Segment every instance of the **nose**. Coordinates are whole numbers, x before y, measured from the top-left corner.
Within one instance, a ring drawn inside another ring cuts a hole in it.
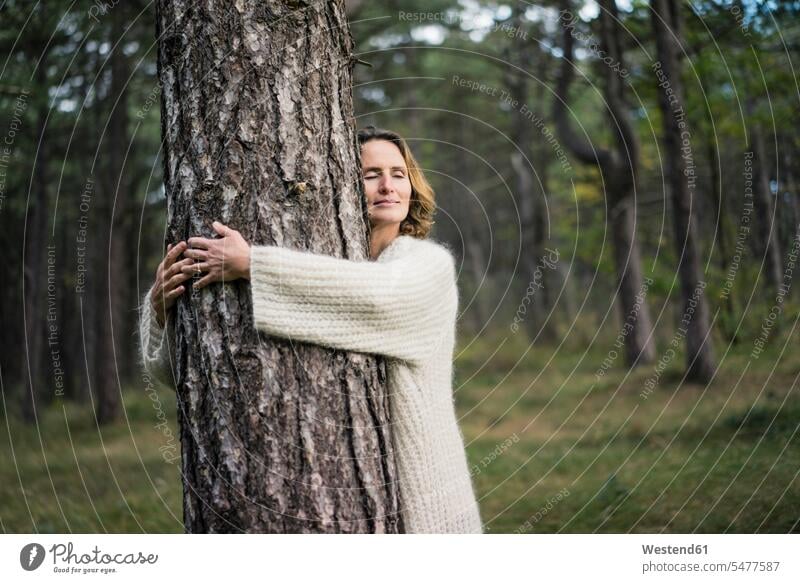
[[[379,192],[383,194],[384,193],[388,193],[393,191],[393,181],[391,176],[385,173],[381,178],[379,184]]]

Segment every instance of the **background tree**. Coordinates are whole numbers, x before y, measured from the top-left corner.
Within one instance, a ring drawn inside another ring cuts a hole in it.
[[[702,276],[694,194],[696,179],[695,169],[692,162],[691,145],[684,145],[686,111],[679,55],[681,49],[682,29],[681,5],[677,0],[654,0],[652,6],[652,19],[657,51],[658,63],[653,65],[664,75],[658,79],[664,85],[658,94],[663,127],[664,159],[665,178],[668,182],[673,203],[675,233],[682,304],[681,319],[689,319],[688,324],[682,323],[681,327],[685,326],[687,378],[701,382],[709,382],[713,376],[715,365],[712,347],[709,309]]]
[[[584,163],[597,165],[608,205],[608,224],[611,237],[618,285],[617,294],[624,324],[631,328],[624,336],[626,364],[630,366],[652,362],[656,356],[648,305],[644,300],[646,289],[643,278],[640,249],[636,233],[636,200],[639,159],[639,140],[629,119],[630,106],[627,99],[625,83],[621,72],[627,72],[626,61],[622,52],[620,19],[615,0],[600,0],[599,24],[600,44],[603,57],[611,60],[610,64],[600,62],[604,102],[612,135],[612,145],[606,149],[589,142],[572,129],[567,113],[570,86],[575,76],[576,65],[574,61],[575,27],[578,20],[570,1],[561,0],[561,13],[563,57],[554,100],[554,115],[561,137],[574,156]]]
[[[555,269],[543,267],[542,258],[547,255],[545,250],[550,232],[550,219],[547,215],[550,171],[546,141],[536,134],[537,128],[525,115],[530,111],[537,111],[545,101],[544,90],[546,83],[548,66],[552,64],[544,51],[540,51],[524,15],[524,7],[518,4],[513,7],[509,20],[497,24],[507,32],[510,41],[504,51],[503,73],[506,87],[513,104],[510,114],[514,119],[510,136],[516,148],[510,153],[510,162],[514,172],[516,192],[520,214],[522,272],[520,292],[523,296],[531,282],[539,283],[538,294],[530,304],[531,315],[524,320],[531,338],[541,337],[551,342],[557,338],[557,317],[553,312],[559,287]]]

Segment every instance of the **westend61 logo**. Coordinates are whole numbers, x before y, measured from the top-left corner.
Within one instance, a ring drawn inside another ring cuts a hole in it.
[[[20,553],[20,564],[25,571],[33,571],[40,567],[44,561],[48,552],[52,558],[53,571],[57,573],[68,573],[77,574],[100,573],[105,574],[117,572],[113,565],[155,564],[158,559],[158,554],[128,553],[119,553],[111,554],[102,552],[96,545],[90,552],[78,554],[73,551],[73,542],[65,544],[53,544],[47,552],[42,545],[37,543],[30,543],[24,546]]]

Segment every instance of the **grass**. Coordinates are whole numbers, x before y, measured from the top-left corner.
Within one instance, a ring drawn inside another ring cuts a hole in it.
[[[798,425],[800,414],[797,380],[800,370],[790,348],[781,356],[784,345],[796,347],[797,337],[787,339],[785,330],[756,361],[749,359],[750,344],[744,343],[723,357],[717,378],[707,387],[681,383],[682,355],[675,358],[661,375],[656,389],[644,399],[640,390],[655,368],[643,366],[628,373],[616,365],[599,382],[594,373],[611,343],[598,343],[588,351],[575,347],[556,351],[552,346],[529,346],[522,334],[509,338],[484,335],[457,355],[455,391],[460,422],[487,532],[702,532],[706,533],[799,532],[800,504]],[[179,467],[158,450],[171,444],[159,427],[155,405],[162,407],[174,436],[176,432],[174,394],[161,390],[155,403],[140,386],[125,391],[125,417],[113,426],[97,428],[89,405],[59,401],[41,413],[39,426],[25,426],[12,416],[2,419],[7,428],[0,432],[0,524],[3,532],[182,532],[182,490]]]
[[[3,419],[8,428],[0,433],[0,445],[3,454],[0,460],[0,522],[3,532],[139,533],[144,532],[182,532],[182,489],[178,462],[170,462],[169,449],[159,450],[170,445],[158,425],[157,412],[144,390],[124,392],[126,418],[112,425],[98,429],[90,406],[61,400],[45,411],[40,411],[38,425],[27,426],[12,418]],[[174,394],[164,391],[157,395],[174,432],[176,428]]]
[[[553,356],[553,347],[534,348],[535,357],[519,358],[528,348],[525,338],[482,338],[457,359],[457,400],[483,517],[488,532],[673,533],[698,532],[709,533],[800,532],[800,438],[800,392],[797,382],[799,370],[792,348],[798,341],[783,334],[756,360],[749,360],[750,344],[744,343],[725,356],[716,379],[707,387],[681,382],[683,355],[679,355],[660,376],[658,386],[644,399],[641,394],[646,380],[654,375],[654,366],[637,368],[629,373],[616,367],[598,381],[594,374],[607,349],[564,351]],[[483,357],[505,340],[501,366],[486,365],[477,375],[473,372],[484,364]]]

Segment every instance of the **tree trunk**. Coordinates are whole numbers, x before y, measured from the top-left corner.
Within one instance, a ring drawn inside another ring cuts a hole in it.
[[[709,324],[709,308],[705,295],[699,254],[696,217],[693,213],[693,199],[696,173],[693,165],[684,158],[682,135],[688,126],[686,115],[678,52],[682,36],[679,5],[677,0],[654,0],[652,4],[652,20],[657,48],[658,63],[654,65],[659,83],[658,96],[663,122],[664,134],[665,170],[673,201],[676,243],[683,309],[679,330],[683,330],[686,340],[687,378],[699,382],[711,381],[715,366]]]
[[[94,386],[96,398],[95,406],[98,423],[109,423],[120,415],[120,377],[125,378],[123,359],[120,355],[132,354],[131,348],[126,341],[123,304],[123,288],[127,283],[126,272],[129,262],[125,260],[125,251],[129,244],[121,230],[117,228],[122,219],[117,220],[117,216],[124,217],[128,194],[123,174],[128,143],[127,126],[127,91],[128,75],[127,58],[123,52],[125,16],[125,5],[121,4],[111,13],[111,46],[118,42],[110,56],[111,78],[111,89],[108,100],[108,136],[105,142],[108,154],[103,183],[104,191],[101,204],[104,224],[100,225],[102,260],[96,267],[102,276],[96,283],[99,337],[96,381]]]
[[[636,216],[635,195],[638,176],[639,143],[629,118],[629,109],[621,76],[604,63],[600,63],[604,79],[603,92],[608,108],[607,116],[614,134],[614,143],[607,149],[599,148],[583,139],[572,130],[566,111],[570,86],[574,77],[574,36],[565,25],[562,36],[564,54],[556,90],[554,113],[559,134],[569,150],[584,164],[596,164],[600,171],[605,195],[608,203],[617,286],[617,298],[621,307],[625,361],[628,367],[651,363],[655,358],[655,348],[641,265],[641,258],[636,230]],[[624,69],[624,56],[618,42],[619,35],[617,7],[614,0],[600,0],[601,43],[606,54],[610,56]],[[561,0],[562,17],[571,12],[571,2]]]
[[[785,136],[782,142],[781,155],[783,163],[784,173],[784,191],[788,191],[788,202],[791,210],[787,219],[788,225],[785,249],[791,249],[794,243],[795,238],[800,236],[800,192],[796,177],[796,159],[794,141],[791,136]],[[791,297],[797,297],[797,290],[799,286],[795,285],[790,287],[788,294]]]
[[[35,144],[37,150],[33,180],[29,191],[26,212],[26,228],[23,241],[23,289],[25,337],[25,357],[27,368],[24,385],[28,387],[22,399],[22,412],[24,420],[29,423],[35,423],[38,417],[37,408],[42,405],[47,376],[45,372],[51,366],[47,357],[46,326],[46,315],[44,298],[47,282],[47,260],[44,253],[47,234],[48,202],[48,141],[45,136],[48,105],[46,97],[36,95],[36,118],[37,122]],[[47,88],[47,71],[48,61],[46,51],[42,56],[36,71],[37,87]]]
[[[556,293],[555,266],[547,267],[541,261],[547,254],[545,250],[547,225],[545,199],[547,192],[547,155],[541,155],[543,150],[534,148],[534,144],[543,142],[540,136],[534,136],[534,122],[525,115],[523,107],[535,111],[540,100],[530,99],[528,75],[532,73],[535,59],[541,70],[544,55],[538,55],[534,60],[533,52],[537,47],[526,39],[524,9],[517,4],[512,9],[510,24],[517,32],[513,36],[505,59],[515,66],[505,68],[505,81],[509,95],[516,105],[512,107],[513,121],[509,136],[516,147],[511,154],[511,166],[515,175],[515,188],[520,216],[522,267],[520,297],[525,297],[535,290],[536,294],[529,303],[531,313],[525,315],[525,326],[531,339],[538,338],[550,342],[556,341],[559,336],[553,311]]]
[[[759,252],[762,256],[766,287],[773,298],[783,281],[783,268],[778,235],[778,225],[769,182],[769,172],[763,133],[757,121],[751,118],[749,132],[748,149],[753,155],[753,182],[754,206]]]
[[[652,331],[652,325],[646,300],[648,287],[644,285],[639,244],[636,238],[636,209],[632,191],[625,192],[624,187],[618,187],[617,192],[623,192],[622,198],[610,207],[610,219],[614,258],[620,305],[623,311],[622,315],[624,338],[625,364],[630,367],[654,362],[655,358],[655,347]],[[607,183],[612,182],[606,178]]]
[[[721,171],[721,161],[716,139],[709,131],[705,140],[709,166],[710,166],[709,186],[713,194],[711,199],[717,214],[715,225],[715,238],[717,245],[720,271],[724,278],[728,276],[731,256],[728,241],[728,235],[730,231],[728,211],[723,194],[723,185]],[[732,286],[721,299],[722,303],[723,316],[721,320],[721,328],[727,340],[732,344],[738,344],[736,304],[735,299],[735,290]],[[713,120],[709,111],[709,120],[713,125]]]
[[[366,216],[352,106],[352,43],[342,1],[315,3],[244,0],[238,3],[158,0],[156,16],[159,42],[158,71],[161,86],[165,184],[168,203],[168,241],[175,242],[194,236],[212,237],[211,221],[218,220],[240,231],[252,245],[274,244],[358,260],[367,258]],[[381,359],[261,336],[254,328],[248,283],[238,280],[183,295],[176,306],[176,372],[184,486],[184,522],[188,532],[397,532],[402,530],[385,379],[385,364]]]
[[[469,199],[462,204],[458,203],[453,204],[453,213],[455,221],[463,229],[463,256],[465,269],[472,286],[472,295],[468,304],[464,305],[465,315],[469,317],[470,332],[478,334],[490,322],[492,314],[493,283],[488,260],[484,249],[491,246],[485,241],[484,232],[481,228],[484,216],[481,192],[475,189],[478,176],[475,171],[474,160],[467,151],[462,153],[456,151],[451,160],[450,172],[455,176],[461,174],[465,185],[471,190],[475,200]],[[465,145],[470,144],[470,119],[463,114],[459,118],[457,135],[453,142]]]
[[[728,207],[725,203],[721,159],[717,138],[713,131],[714,119],[710,106],[706,104],[702,109],[708,125],[703,131],[703,141],[706,152],[709,171],[709,189],[711,206],[716,212],[714,236],[717,249],[716,254],[720,271],[723,277],[727,277],[730,269],[731,255],[729,240],[729,234],[731,230]],[[721,331],[726,339],[733,345],[738,344],[736,304],[736,289],[732,286],[720,297],[722,314],[719,320]],[[705,87],[710,87],[712,82],[708,79],[704,61],[700,60],[695,66],[695,70],[699,83]]]

